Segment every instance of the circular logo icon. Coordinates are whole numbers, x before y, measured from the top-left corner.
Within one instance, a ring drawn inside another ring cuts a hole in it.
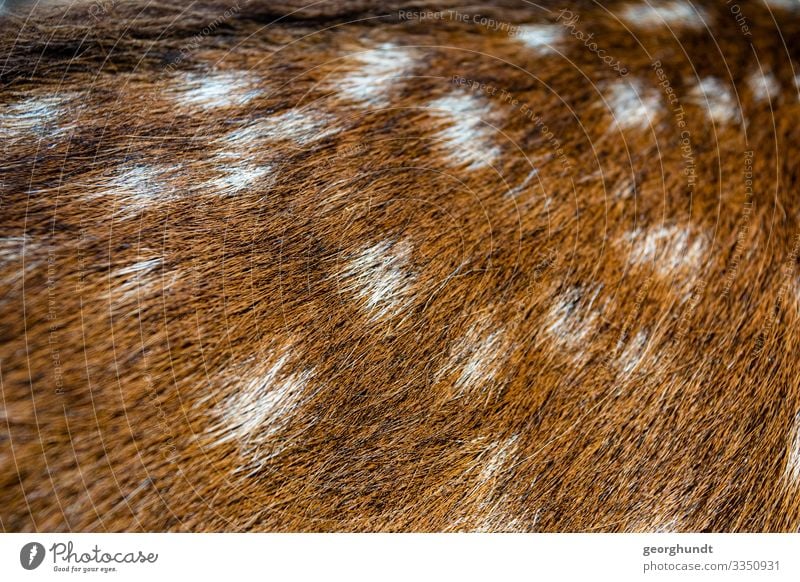
[[[27,570],[33,570],[40,566],[45,557],[45,549],[42,544],[35,542],[30,542],[23,546],[20,552],[20,562],[23,568]]]

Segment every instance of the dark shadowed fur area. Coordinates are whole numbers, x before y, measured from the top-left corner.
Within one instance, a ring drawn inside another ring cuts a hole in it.
[[[10,5],[0,20],[0,525],[4,531],[297,531],[786,532],[800,529],[800,196],[800,13],[784,0],[688,3],[506,1],[477,3],[235,1],[182,3],[100,0]]]

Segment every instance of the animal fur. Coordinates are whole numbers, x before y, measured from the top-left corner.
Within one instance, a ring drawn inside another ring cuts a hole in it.
[[[17,6],[0,18],[0,396],[0,526],[8,531],[798,531],[800,524],[799,246],[800,21],[790,2],[693,3],[577,2],[569,7],[509,0],[483,4],[376,2],[199,2],[183,4],[100,1]]]

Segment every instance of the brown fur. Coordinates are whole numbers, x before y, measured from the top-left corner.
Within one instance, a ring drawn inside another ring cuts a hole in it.
[[[607,90],[622,77],[572,35],[561,44],[562,54],[538,54],[501,30],[448,18],[429,21],[399,19],[398,10],[454,9],[516,25],[555,22],[562,5],[547,3],[548,12],[518,1],[466,7],[440,2],[434,8],[362,1],[303,3],[250,1],[202,35],[232,4],[76,3],[2,17],[0,28],[0,118],[24,98],[61,94],[49,122],[6,131],[0,168],[2,227],[0,278],[0,517],[4,531],[163,531],[797,531],[800,526],[800,481],[792,470],[800,412],[797,248],[798,233],[798,19],[756,2],[739,2],[753,34],[745,37],[725,3],[706,4],[711,30],[681,27],[640,30],[617,16],[625,3],[572,5],[580,28],[629,69],[666,108],[648,129],[614,125]],[[471,93],[486,104],[480,148],[498,147],[492,166],[469,167],[449,154],[439,132],[459,123],[429,106],[442,96]],[[388,103],[358,104],[341,92],[341,79],[359,66],[355,54],[389,42],[410,49],[413,66],[388,84]],[[219,73],[249,71],[256,95],[215,109],[180,105],[180,83]],[[305,111],[320,124],[294,141],[274,133],[238,148],[224,139],[238,128],[291,111]],[[745,123],[713,124],[691,87],[711,75],[733,91]],[[678,123],[652,63],[657,60],[685,111],[697,179],[690,187]],[[758,100],[746,78],[758,68],[773,73],[782,90],[769,101]],[[232,192],[223,169],[241,163],[270,170]],[[563,147],[563,159],[551,139],[518,109],[523,102],[540,115]],[[753,195],[745,194],[745,151],[753,150]],[[495,95],[459,86],[453,75],[499,89]],[[151,197],[139,196],[152,178],[163,185]],[[141,166],[164,172],[136,180]],[[382,297],[373,286],[383,281],[391,286]]]

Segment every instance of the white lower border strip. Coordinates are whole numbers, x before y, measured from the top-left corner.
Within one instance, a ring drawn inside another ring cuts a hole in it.
[[[717,580],[800,581],[800,534],[437,534],[1,534],[0,539],[0,580],[99,580],[118,581],[219,579],[238,582],[254,580],[367,580],[374,582],[389,580],[481,580]]]

